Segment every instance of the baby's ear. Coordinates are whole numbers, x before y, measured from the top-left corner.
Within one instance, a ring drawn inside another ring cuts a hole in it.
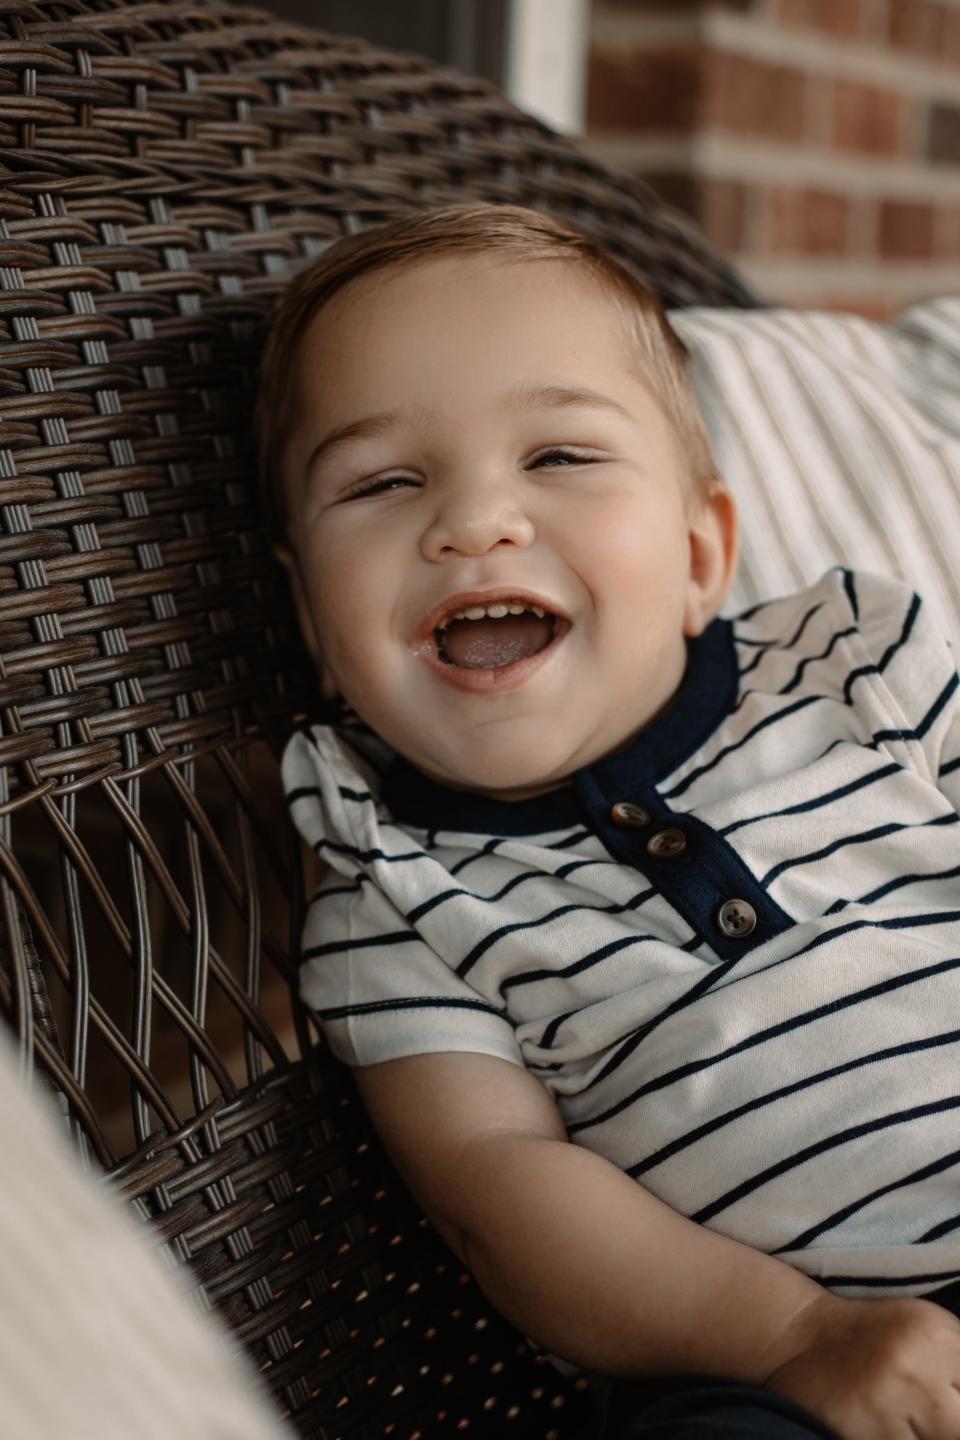
[[[725,487],[716,486],[703,497],[692,501],[689,521],[690,565],[687,600],[684,616],[684,634],[691,637],[701,634],[720,611],[732,584],[738,556],[738,515],[733,497]]]
[[[283,544],[276,544],[271,548],[274,557],[287,573],[299,625],[304,642],[320,678],[322,695],[328,700],[334,700],[338,693],[336,684],[325,663],[317,629],[298,558],[293,550]]]

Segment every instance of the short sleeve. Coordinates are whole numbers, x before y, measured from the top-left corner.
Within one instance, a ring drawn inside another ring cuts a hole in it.
[[[301,995],[316,1015],[333,1054],[350,1066],[363,1066],[415,1054],[456,1051],[490,1054],[523,1066],[519,1045],[500,996],[481,993],[456,973],[456,934],[450,934],[447,948],[437,898],[452,885],[450,874],[415,837],[394,823],[378,799],[378,775],[327,726],[293,736],[284,755],[283,777],[292,816],[303,837],[331,867],[309,905],[302,943]],[[431,915],[429,943],[417,925],[420,913]]]
[[[930,616],[922,598],[900,582],[872,574],[845,572],[845,583],[867,663],[848,678],[848,690],[861,679],[884,691],[889,711],[889,728],[875,735],[875,742],[906,743],[913,763],[944,793],[956,810],[960,810],[960,685],[953,650]]]

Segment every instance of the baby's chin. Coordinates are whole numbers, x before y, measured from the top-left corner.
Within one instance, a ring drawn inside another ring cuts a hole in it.
[[[431,779],[449,788],[504,801],[521,801],[551,792],[568,784],[576,766],[560,766],[553,774],[545,770],[542,754],[524,764],[523,757],[513,756],[500,762],[489,758],[483,759],[477,756],[449,757],[440,755],[435,753],[406,757]]]

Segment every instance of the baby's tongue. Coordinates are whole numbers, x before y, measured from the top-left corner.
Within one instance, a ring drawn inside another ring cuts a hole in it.
[[[444,633],[443,649],[448,661],[463,668],[494,668],[512,663],[535,654],[545,647],[552,637],[553,621],[549,617],[539,618],[529,611],[521,615],[508,615],[501,619],[460,620],[451,622]]]

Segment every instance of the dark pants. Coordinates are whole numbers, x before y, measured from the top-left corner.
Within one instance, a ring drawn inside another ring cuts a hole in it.
[[[653,1382],[617,1382],[611,1393],[603,1440],[703,1440],[836,1440],[835,1434],[818,1420],[784,1398],[745,1383],[693,1376]]]
[[[814,1417],[786,1399],[746,1383],[692,1376],[645,1382],[617,1381],[610,1391],[603,1440],[836,1440],[834,1433]],[[960,1282],[923,1298],[935,1301],[960,1317]]]

